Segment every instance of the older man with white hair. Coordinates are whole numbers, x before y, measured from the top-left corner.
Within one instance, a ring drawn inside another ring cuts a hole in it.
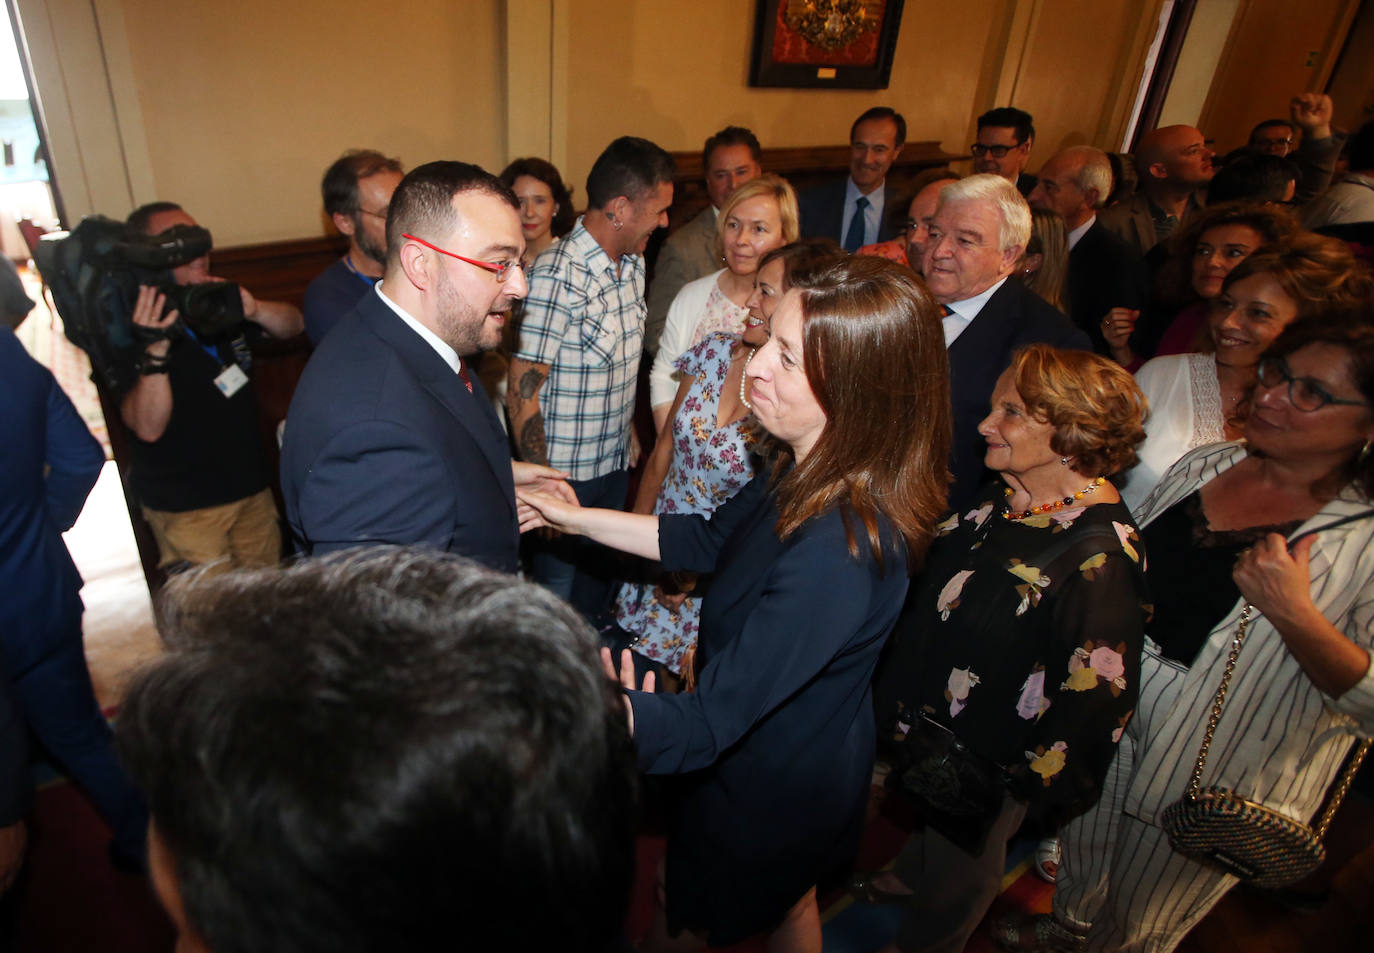
[[[984,480],[984,442],[976,428],[987,412],[995,383],[1017,348],[1040,341],[1058,347],[1088,349],[1089,341],[1064,315],[1034,294],[1014,275],[1032,231],[1030,207],[1011,182],[994,174],[977,174],[944,186],[924,249],[923,272],[931,293],[945,309],[944,326],[950,364],[954,423],[951,468],[954,478],[950,494],[950,505],[956,508],[968,501]]]
[[[1070,146],[1051,157],[1040,169],[1038,183],[1027,199],[1032,207],[1058,213],[1065,223],[1070,251],[1067,277],[1068,309],[1073,322],[1088,335],[1098,353],[1109,353],[1103,329],[1114,321],[1122,321],[1132,327],[1148,294],[1148,281],[1143,261],[1124,240],[1098,223],[1097,210],[1102,208],[1112,189],[1112,171],[1106,152],[1088,145]]]

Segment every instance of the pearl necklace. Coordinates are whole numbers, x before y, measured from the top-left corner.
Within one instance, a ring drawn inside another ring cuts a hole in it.
[[[1100,486],[1106,482],[1105,477],[1100,476],[1091,481],[1082,491],[1077,491],[1070,496],[1049,503],[1033,506],[1029,509],[1018,514],[1012,513],[1009,506],[1003,509],[1001,518],[1012,521],[1020,521],[1035,515],[1043,514],[1059,510],[1091,494]],[[1006,487],[1004,496],[1010,498],[1015,493],[1011,487]]]
[[[741,404],[752,411],[752,405],[748,400],[746,395],[747,387],[747,369],[753,357],[757,353],[755,349],[751,349],[747,357],[741,372],[739,391],[739,395]]]

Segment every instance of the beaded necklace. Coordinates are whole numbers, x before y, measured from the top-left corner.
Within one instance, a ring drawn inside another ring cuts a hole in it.
[[[1062,499],[1048,503],[1034,506],[1020,513],[1012,513],[1009,505],[1003,509],[1001,518],[1012,521],[1020,521],[1032,516],[1057,511],[1091,494],[1100,486],[1106,482],[1105,477],[1099,476],[1087,485],[1084,489]],[[1011,487],[1007,487],[1004,494],[1008,499],[1015,493]]]

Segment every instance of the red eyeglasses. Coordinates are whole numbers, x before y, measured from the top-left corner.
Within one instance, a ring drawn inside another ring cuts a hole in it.
[[[514,269],[523,269],[522,263],[518,260],[509,260],[497,263],[473,259],[454,253],[408,233],[403,233],[403,237],[416,242],[432,250],[486,270],[494,274],[498,282],[506,282]]]

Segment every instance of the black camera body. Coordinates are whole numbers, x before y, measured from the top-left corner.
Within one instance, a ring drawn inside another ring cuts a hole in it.
[[[95,378],[113,393],[121,393],[141,374],[155,369],[144,358],[148,340],[191,333],[198,339],[215,339],[235,331],[245,322],[239,286],[224,281],[181,286],[174,281],[172,270],[207,254],[213,242],[209,231],[198,226],[179,225],[153,236],[145,236],[122,223],[102,216],[89,216],[70,232],[46,234],[35,251],[35,263],[52,294],[68,338],[90,356]],[[140,285],[154,286],[166,296],[165,311],[178,310],[178,320],[164,332],[133,325],[132,316]]]

